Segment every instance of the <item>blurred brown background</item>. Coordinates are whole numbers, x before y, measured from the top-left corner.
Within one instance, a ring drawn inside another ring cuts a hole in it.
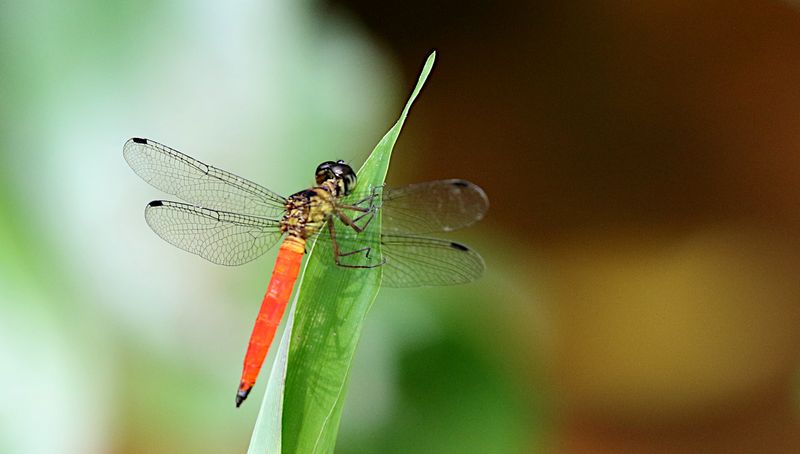
[[[800,452],[795,383],[800,335],[800,243],[800,15],[791,2],[492,2],[486,1],[404,2],[382,11],[365,1],[331,1],[332,7],[351,9],[400,60],[409,85],[429,47],[439,50],[438,68],[406,131],[418,147],[399,147],[415,160],[414,170],[427,176],[460,175],[482,183],[492,199],[490,222],[493,233],[516,245],[507,252],[539,257],[526,272],[548,290],[541,302],[552,323],[549,344],[533,335],[516,341],[531,346],[530,361],[547,358],[556,423],[551,447],[563,452]],[[490,256],[500,263],[513,257]]]

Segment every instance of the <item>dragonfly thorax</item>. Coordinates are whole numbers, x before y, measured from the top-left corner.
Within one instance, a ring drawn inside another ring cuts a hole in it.
[[[280,222],[282,231],[292,236],[306,239],[318,233],[324,223],[335,211],[335,198],[328,184],[298,192],[287,198],[286,205],[286,212]]]

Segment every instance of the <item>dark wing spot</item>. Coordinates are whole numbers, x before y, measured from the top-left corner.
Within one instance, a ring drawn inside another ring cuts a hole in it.
[[[135,137],[131,139],[134,143],[145,144],[147,143],[147,139]]]
[[[453,185],[459,187],[467,187],[469,186],[468,182],[467,182],[463,180],[456,180],[452,182]]]
[[[163,206],[163,201],[159,200],[157,200],[149,202],[148,206],[152,207],[156,207]]]
[[[467,251],[470,249],[469,248],[461,244],[455,242],[451,242],[450,244],[452,248],[462,251]]]

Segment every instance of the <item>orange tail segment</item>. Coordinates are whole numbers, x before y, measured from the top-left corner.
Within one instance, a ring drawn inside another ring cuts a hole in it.
[[[245,399],[254,385],[265,358],[281,320],[295,283],[298,276],[302,258],[305,252],[305,241],[299,238],[289,237],[281,245],[271,279],[252,332],[244,362],[242,375],[236,398],[236,404],[238,408]]]

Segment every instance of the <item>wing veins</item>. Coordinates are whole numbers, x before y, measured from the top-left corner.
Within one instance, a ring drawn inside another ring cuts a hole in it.
[[[126,160],[134,172],[154,187],[178,197],[192,204],[227,211],[272,217],[280,215],[285,208],[285,198],[251,181],[234,174],[202,162],[171,148],[151,140],[134,138],[126,142],[123,153]]]
[[[239,265],[250,261],[261,255],[278,242],[282,235],[279,220],[228,212],[171,201],[153,201],[145,209],[145,217],[152,230],[163,239],[181,249],[201,256],[212,262],[225,265]]]

